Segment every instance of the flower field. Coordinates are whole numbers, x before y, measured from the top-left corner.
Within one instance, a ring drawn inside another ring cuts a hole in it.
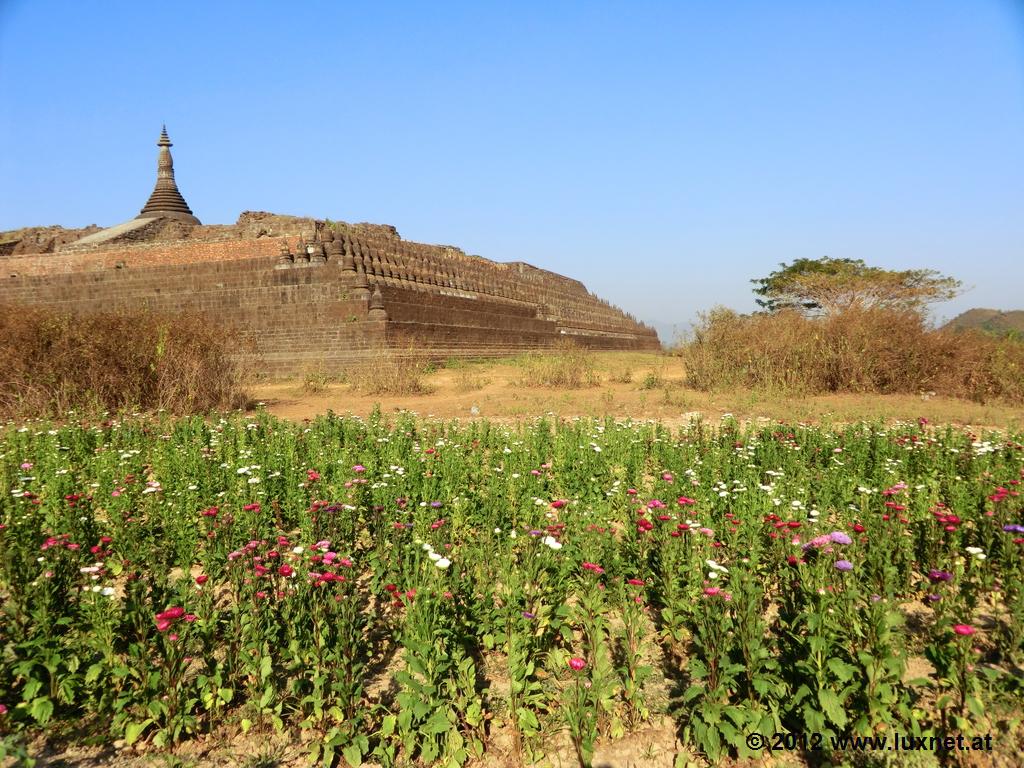
[[[204,734],[285,733],[307,746],[316,765],[458,765],[492,759],[538,761],[568,744],[569,761],[589,766],[595,750],[662,716],[670,716],[689,759],[756,758],[749,735],[804,734],[806,751],[831,752],[833,737],[849,735],[992,735],[993,755],[1020,760],[1024,651],[1024,437],[911,424],[817,428],[780,424],[694,423],[675,431],[653,423],[539,420],[519,425],[327,416],[300,426],[260,413],[212,420],[139,417],[96,425],[7,427],[0,440],[0,757],[21,754],[38,734],[167,748]]]

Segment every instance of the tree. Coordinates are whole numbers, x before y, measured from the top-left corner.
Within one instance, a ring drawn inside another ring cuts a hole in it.
[[[752,281],[759,306],[770,312],[792,308],[808,315],[837,313],[845,310],[878,308],[920,312],[928,304],[951,299],[960,293],[962,285],[958,280],[927,269],[899,271],[867,266],[861,259],[837,259],[826,256],[818,259],[798,259],[791,264],[780,263],[780,268],[766,277]]]

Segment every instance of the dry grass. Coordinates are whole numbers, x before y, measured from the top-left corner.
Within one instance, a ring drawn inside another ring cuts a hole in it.
[[[379,396],[400,396],[429,394],[433,389],[425,382],[429,367],[425,361],[414,356],[385,351],[366,362],[356,366],[347,372],[346,379],[353,389],[362,395]]]
[[[737,387],[710,392],[684,387],[685,370],[680,362],[657,353],[627,352],[595,352],[596,370],[602,386],[577,389],[522,387],[523,358],[511,358],[447,365],[424,376],[431,394],[373,396],[361,394],[348,385],[331,382],[322,394],[298,394],[297,381],[259,384],[254,391],[259,400],[266,401],[271,412],[288,419],[310,418],[329,410],[366,416],[378,407],[387,413],[405,409],[442,418],[473,418],[473,406],[477,406],[481,417],[506,421],[528,419],[550,413],[566,418],[586,416],[660,420],[669,425],[688,423],[694,411],[715,422],[724,412],[742,418],[831,423],[927,419],[932,423],[970,424],[976,427],[1024,428],[1024,408],[994,401],[981,403],[939,395],[903,394],[833,393],[798,395]],[[484,389],[466,393],[459,381],[464,368],[491,380]],[[663,378],[664,387],[645,391],[640,385],[651,372]],[[630,381],[623,381],[625,371],[631,371]]]
[[[887,394],[931,392],[983,402],[1024,403],[1024,345],[976,333],[956,333],[928,328],[918,313],[880,310],[849,311],[822,319],[809,319],[795,312],[742,316],[729,310],[715,310],[704,317],[692,340],[680,348],[690,386],[709,392],[742,388],[771,393],[807,395],[836,392]]]
[[[570,342],[562,342],[550,352],[542,352],[532,353],[520,358],[522,373],[519,383],[523,386],[565,389],[577,389],[599,385],[600,381],[596,368],[595,354]]]
[[[203,413],[211,410],[243,407],[248,403],[236,357],[240,341],[235,335],[197,314],[162,315],[142,310],[96,313],[80,317],[36,307],[1,306],[0,311],[0,414],[5,418],[59,416],[71,410],[93,412],[132,409],[150,410],[163,409],[176,414]]]

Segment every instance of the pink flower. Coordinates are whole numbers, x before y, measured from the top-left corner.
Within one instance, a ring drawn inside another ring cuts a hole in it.
[[[973,635],[976,631],[974,627],[970,625],[962,624],[955,624],[952,628],[955,633],[962,636],[966,636]]]
[[[721,587],[706,587],[703,591],[706,596],[712,597],[718,595],[721,591]]]
[[[568,664],[571,669],[577,672],[583,670],[586,666],[586,662],[583,658],[577,657],[573,657],[568,660]]]

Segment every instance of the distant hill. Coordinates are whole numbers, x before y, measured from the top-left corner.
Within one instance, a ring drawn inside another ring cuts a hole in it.
[[[1001,311],[992,309],[974,308],[961,314],[947,323],[944,328],[957,331],[971,329],[976,329],[999,336],[1015,336],[1019,338],[1024,338],[1024,310]]]

